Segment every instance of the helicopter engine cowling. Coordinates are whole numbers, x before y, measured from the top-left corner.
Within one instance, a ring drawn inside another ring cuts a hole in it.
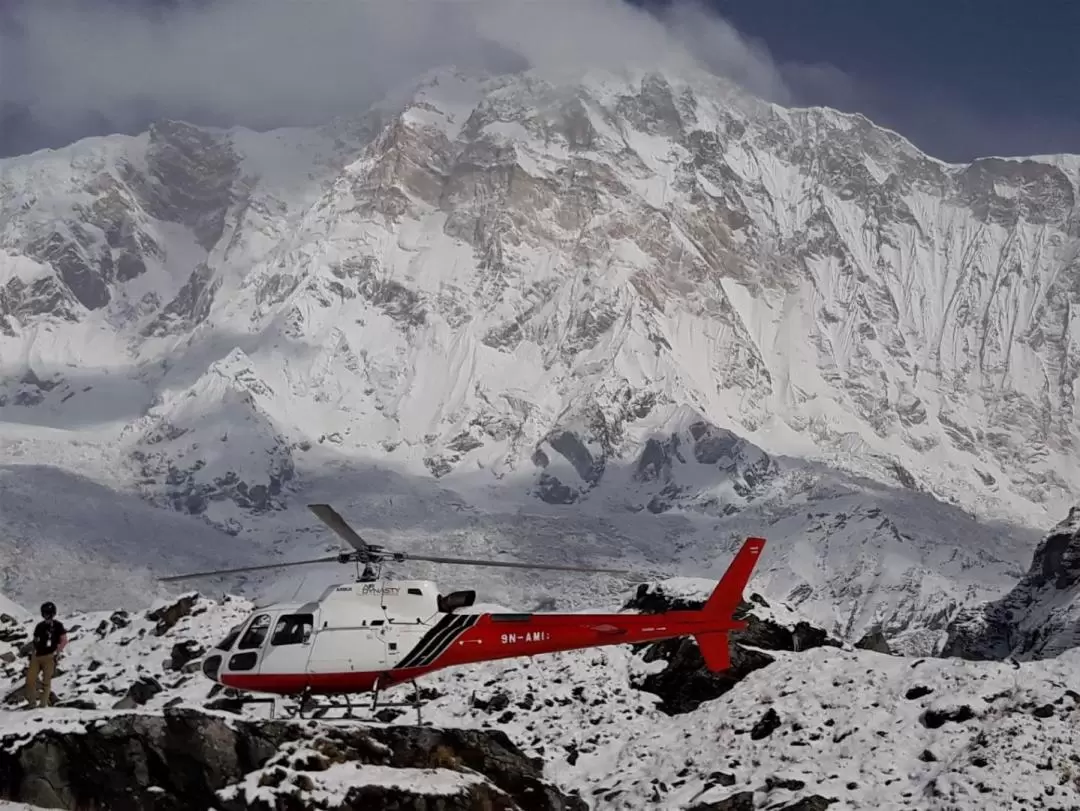
[[[471,606],[475,603],[476,595],[475,590],[465,590],[452,592],[446,595],[438,595],[438,610],[443,613],[451,613],[455,610]]]

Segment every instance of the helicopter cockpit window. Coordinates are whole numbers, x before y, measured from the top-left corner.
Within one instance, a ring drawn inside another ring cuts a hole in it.
[[[263,644],[269,629],[270,617],[268,614],[261,614],[254,618],[241,639],[238,648],[239,650],[260,648]]]
[[[240,625],[234,627],[222,641],[215,646],[218,649],[224,651],[229,651],[232,647],[239,635],[240,629]]]
[[[313,614],[302,614],[284,615],[278,621],[270,644],[275,646],[297,644],[304,644],[309,640],[313,629]]]

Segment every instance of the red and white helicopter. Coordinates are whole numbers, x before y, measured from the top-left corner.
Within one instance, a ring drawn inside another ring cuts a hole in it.
[[[416,555],[389,551],[364,541],[329,504],[312,504],[309,509],[354,549],[336,556],[302,561],[204,572],[161,578],[165,582],[328,562],[364,564],[364,570],[353,583],[331,586],[313,603],[278,603],[256,610],[203,656],[203,674],[220,685],[239,691],[301,698],[300,711],[316,696],[344,696],[374,692],[372,710],[377,705],[379,690],[412,681],[418,715],[420,704],[415,679],[438,669],[487,661],[607,645],[650,642],[693,635],[708,668],[716,673],[730,667],[728,633],[746,628],[746,623],[732,618],[766,540],[748,537],[701,610],[676,610],[658,614],[458,613],[475,603],[475,591],[456,591],[442,596],[433,581],[383,579],[373,570],[385,561],[415,560],[450,564],[631,574],[621,570]]]

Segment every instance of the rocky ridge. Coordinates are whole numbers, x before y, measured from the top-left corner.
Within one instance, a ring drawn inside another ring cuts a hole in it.
[[[942,655],[978,659],[1035,659],[1058,655],[1080,644],[1080,508],[1074,507],[1064,519],[1056,525],[1036,547],[1029,570],[1014,588],[997,600],[963,609],[950,624]]]
[[[327,728],[312,724],[267,721],[251,722],[189,709],[167,708],[160,714],[126,714],[86,719],[84,729],[65,733],[48,730],[0,737],[0,795],[45,808],[107,808],[122,811],[215,808],[225,811],[283,811],[287,809],[353,809],[373,806],[421,811],[434,806],[449,811],[585,811],[583,801],[566,797],[541,779],[537,763],[524,757],[505,736],[496,732],[408,727]]]

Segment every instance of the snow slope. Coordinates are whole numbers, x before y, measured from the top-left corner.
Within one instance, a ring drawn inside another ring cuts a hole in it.
[[[3,541],[0,545],[1,590],[25,605],[36,606],[47,599],[55,602],[61,612],[143,603],[150,596],[169,593],[156,580],[163,568],[205,570],[243,562],[266,562],[267,558],[248,548],[238,548],[224,532],[188,516],[158,510],[130,493],[121,492],[55,466],[26,464],[16,465],[0,464],[0,519]]]

